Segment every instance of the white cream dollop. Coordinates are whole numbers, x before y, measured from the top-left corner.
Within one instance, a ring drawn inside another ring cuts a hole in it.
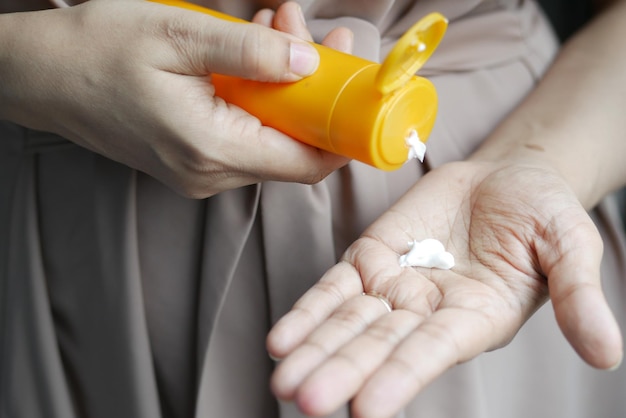
[[[402,267],[420,267],[444,269],[450,269],[455,266],[454,256],[450,253],[446,251],[442,243],[435,239],[426,239],[422,241],[414,241],[409,243],[409,251],[400,257],[399,262]]]
[[[426,146],[420,139],[416,130],[412,130],[409,134],[405,139],[406,143],[409,148],[408,160],[417,158],[421,162],[425,161],[424,160],[426,150]]]

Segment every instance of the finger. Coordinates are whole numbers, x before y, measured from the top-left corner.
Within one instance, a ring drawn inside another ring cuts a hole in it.
[[[448,277],[452,274],[459,280],[464,280],[463,278],[447,271],[435,270],[427,271],[428,279],[419,271],[413,268],[405,268],[400,266],[398,253],[382,243],[377,239],[363,236],[346,251],[345,258],[348,262],[355,266],[359,273],[366,292],[375,292],[385,296],[391,303],[394,309],[406,309],[423,316],[430,315],[435,309],[442,297],[441,291],[435,283],[442,278]]]
[[[299,386],[295,397],[299,407],[304,413],[316,416],[327,415],[337,409],[348,400],[355,396],[364,383],[385,360],[399,343],[416,328],[423,319],[407,310],[397,310],[381,317],[355,338],[343,346],[322,364],[314,367]]]
[[[274,11],[270,9],[262,9],[255,14],[252,20],[253,23],[259,24],[266,27],[271,28],[274,17]]]
[[[352,31],[344,27],[340,27],[332,30],[327,34],[322,43],[324,45],[334,49],[348,54],[352,54],[354,43],[354,35]]]
[[[277,30],[291,34],[301,39],[311,42],[314,41],[307,27],[303,13],[300,5],[294,2],[286,2],[278,8],[274,16],[272,26]]]
[[[339,349],[345,344],[351,341],[364,331],[376,320],[390,311],[377,297],[359,294],[339,306],[323,324],[309,335],[304,342],[279,364],[272,378],[272,389],[276,396],[286,400],[292,399],[297,388],[308,375],[331,358],[335,358]]]
[[[365,383],[354,398],[352,404],[352,410],[355,416],[364,417],[383,417],[392,416],[410,401],[417,393],[452,366],[470,359],[490,348],[493,336],[498,334],[490,318],[479,311],[452,309],[441,309],[419,325],[417,329],[406,338]],[[303,392],[298,394],[298,402],[306,402],[299,397],[311,396]]]
[[[187,107],[172,107],[169,116],[175,120],[187,118],[195,123],[184,124],[166,135],[156,163],[167,166],[167,178],[158,177],[165,183],[187,197],[202,198],[227,190],[266,180],[296,182],[310,184],[318,182],[331,172],[348,163],[349,159],[302,143],[270,127],[263,126],[258,119],[237,106],[232,105],[217,97],[210,97],[205,101],[209,106],[197,109],[198,115],[186,113]],[[197,91],[207,91],[204,77],[189,77],[185,88],[189,89],[189,81],[198,82]],[[192,138],[192,147],[177,148],[178,141],[169,140],[175,138]],[[171,82],[181,77],[168,74],[163,80]],[[150,172],[151,166],[143,166],[143,170]]]
[[[250,135],[243,135],[236,139],[242,143],[240,147],[234,146],[228,149],[231,154],[227,161],[235,161],[239,164],[234,169],[240,172],[251,173],[257,180],[265,180],[295,182],[306,184],[314,184],[324,179],[327,175],[348,163],[350,159],[305,144],[272,128],[258,125],[258,133]],[[232,135],[227,140],[233,141]],[[235,107],[231,105],[231,109]]]
[[[169,8],[168,13],[163,16],[158,34],[169,44],[177,59],[171,71],[192,75],[205,75],[213,72],[262,81],[278,82],[285,81],[296,81],[315,72],[319,64],[319,55],[311,44],[294,36],[254,24],[233,23],[199,13],[168,6],[155,5],[155,7]]]
[[[268,334],[267,341],[267,347],[270,355],[276,358],[283,358],[302,342],[313,330],[327,318],[343,303],[349,299],[362,293],[363,291],[360,278],[354,267],[347,263],[342,262],[331,268],[319,281],[297,301],[292,310],[279,320]]]
[[[619,327],[607,303],[602,291],[600,276],[600,264],[602,257],[602,239],[586,214],[581,213],[579,222],[573,219],[565,220],[576,228],[568,227],[568,235],[558,241],[556,252],[546,249],[542,252],[558,257],[556,262],[549,260],[540,260],[542,264],[552,266],[547,272],[549,290],[558,324],[565,336],[580,356],[592,366],[603,369],[615,368],[621,363],[623,356],[623,343]]]
[[[374,239],[361,238],[347,250],[344,261],[339,263],[328,271],[313,288],[308,291],[294,306],[292,310],[275,325],[268,336],[268,348],[274,357],[282,358],[288,354],[337,309],[345,301],[365,291],[373,291],[387,297],[395,306],[417,310],[416,303],[423,303],[427,297],[427,305],[433,305],[435,296],[432,291],[432,285],[422,285],[424,281],[416,281],[415,276],[421,277],[414,270],[401,268],[398,263],[398,254]],[[398,267],[390,269],[389,265]],[[406,274],[411,278],[405,278]]]
[[[311,292],[309,301],[304,298],[296,306],[306,314],[307,327],[303,321],[297,321],[296,310],[289,314],[294,321],[280,331],[288,338],[292,338],[288,347],[299,347],[281,355],[290,354],[278,367],[272,381],[273,392],[282,399],[291,399],[302,382],[311,372],[327,362],[329,357],[336,359],[341,365],[343,357],[359,357],[359,349],[366,348],[363,363],[371,356],[370,366],[375,366],[387,356],[377,357],[368,348],[372,333],[378,338],[384,334],[381,327],[368,328],[370,324],[389,311],[392,305],[420,320],[431,315],[441,297],[436,287],[413,269],[402,269],[400,275],[388,280],[380,281],[380,291],[374,290],[365,278],[367,297],[360,295],[347,300],[335,308],[336,303],[320,304],[315,292]],[[351,396],[360,383],[353,380],[335,393],[334,401],[330,401],[331,406],[336,402],[345,401],[344,396]],[[335,276],[329,278],[328,284],[333,288],[340,278]],[[382,352],[388,352],[393,346],[381,344]],[[363,373],[347,373],[344,377],[355,378]],[[347,273],[356,274],[351,266]],[[380,295],[385,299],[383,303],[379,296],[373,297],[369,295]],[[398,343],[398,338],[391,338],[392,343]],[[353,370],[365,370],[364,365]],[[337,371],[330,367],[330,375]],[[397,255],[391,261],[397,263]],[[389,335],[393,337],[396,333],[392,331]],[[390,343],[389,339],[380,342]],[[350,292],[358,291],[357,287]],[[312,312],[317,312],[316,318]]]

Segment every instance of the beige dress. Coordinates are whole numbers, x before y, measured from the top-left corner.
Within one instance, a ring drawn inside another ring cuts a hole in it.
[[[441,108],[424,164],[414,163],[388,174],[355,162],[314,186],[270,182],[225,192],[206,200],[185,200],[149,177],[79,147],[55,135],[0,121],[0,418],[263,418],[300,416],[293,406],[275,401],[267,386],[273,363],[264,350],[264,338],[272,323],[332,265],[348,244],[428,169],[468,155],[535,84],[556,52],[556,42],[536,4],[527,0],[300,0],[317,39],[337,24],[354,30],[357,54],[378,61],[397,39],[416,19],[435,9],[447,15],[451,23],[444,42],[422,72],[438,86]],[[457,418],[598,417],[615,418],[626,416],[626,368],[610,373],[595,371],[584,364],[564,341],[547,306],[538,311],[509,346],[452,369],[416,398],[400,417]],[[626,318],[625,248],[623,231],[613,201],[607,200],[592,214],[605,239],[604,279],[609,301],[624,329]],[[256,5],[242,0],[209,0],[203,4],[248,18]],[[0,0],[0,12],[50,7],[42,0]],[[333,416],[349,417],[347,408]]]

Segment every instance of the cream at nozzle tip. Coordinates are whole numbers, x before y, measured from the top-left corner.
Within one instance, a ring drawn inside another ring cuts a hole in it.
[[[409,134],[406,139],[406,143],[409,148],[408,156],[407,160],[417,159],[423,163],[425,156],[426,149],[426,145],[421,141],[416,130],[412,130]]]

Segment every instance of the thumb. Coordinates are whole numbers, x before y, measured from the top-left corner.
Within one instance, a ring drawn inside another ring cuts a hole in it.
[[[623,355],[623,345],[620,330],[602,291],[600,277],[600,263],[602,256],[602,239],[589,218],[569,231],[573,236],[564,237],[557,246],[560,256],[549,272],[548,277],[549,291],[558,324],[567,339],[580,356],[592,366],[603,369],[613,369],[620,365]]]
[[[181,10],[176,13],[169,13],[165,25],[160,25],[165,37],[175,52],[180,65],[185,67],[177,70],[192,75],[205,75],[211,73],[217,73],[261,81],[276,82],[285,82],[296,81],[314,73],[319,65],[319,54],[313,45],[290,35],[257,24],[233,22],[195,12]]]

